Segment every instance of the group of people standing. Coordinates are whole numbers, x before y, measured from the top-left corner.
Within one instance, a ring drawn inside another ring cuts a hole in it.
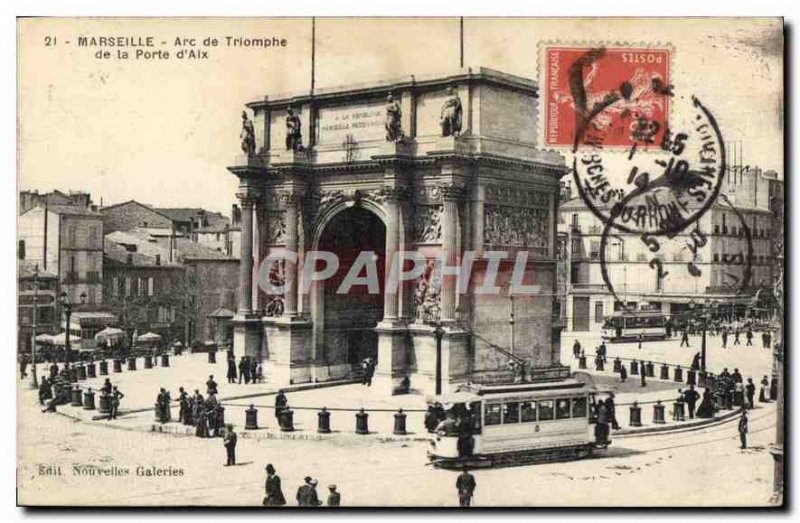
[[[238,367],[233,353],[230,349],[227,354],[227,379],[228,383],[237,383],[237,375],[239,385],[244,381],[245,384],[255,383],[263,383],[263,369],[261,365],[256,359],[249,356],[242,356],[239,361]]]
[[[266,467],[265,495],[262,502],[263,506],[283,506],[287,503],[281,487],[281,479],[277,474],[275,467],[270,463]],[[306,476],[302,485],[299,487],[295,497],[298,505],[302,507],[317,507],[324,504],[320,499],[316,489],[318,481],[310,476]],[[326,501],[327,506],[335,507],[341,505],[341,494],[339,493],[335,484],[328,485],[329,494]]]
[[[216,388],[212,389],[205,399],[197,388],[191,397],[182,386],[179,390],[179,421],[185,425],[196,427],[195,436],[203,438],[219,436],[225,426],[224,421],[224,408],[216,398]]]

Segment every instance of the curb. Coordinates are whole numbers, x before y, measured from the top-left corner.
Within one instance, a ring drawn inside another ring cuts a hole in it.
[[[639,428],[634,428],[622,429],[611,434],[616,437],[631,437],[657,435],[668,433],[690,432],[717,425],[727,421],[737,416],[741,411],[734,410],[709,419],[703,419],[687,422],[679,422],[675,424],[667,425],[651,426]]]

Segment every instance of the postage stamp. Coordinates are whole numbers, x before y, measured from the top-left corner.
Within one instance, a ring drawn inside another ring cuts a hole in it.
[[[655,143],[663,136],[669,111],[669,97],[665,92],[670,82],[670,50],[666,48],[598,48],[594,59],[589,62],[586,57],[590,47],[549,47],[545,47],[545,145],[555,147],[570,147],[574,145],[577,127],[580,119],[582,105],[589,110],[605,101],[616,92],[621,92],[622,102],[615,104],[596,119],[595,125],[604,130],[613,130],[604,145],[612,147],[631,147],[637,140],[637,135],[648,132]],[[577,68],[582,69],[582,89],[571,80],[571,72]],[[641,125],[642,118],[647,120],[647,128],[643,129]]]

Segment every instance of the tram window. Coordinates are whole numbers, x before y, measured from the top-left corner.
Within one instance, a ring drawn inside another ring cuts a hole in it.
[[[570,399],[556,399],[556,419],[568,419],[570,416]]]
[[[543,400],[538,403],[539,415],[538,417],[539,421],[554,420],[554,400]]]
[[[536,401],[528,401],[526,402],[521,402],[521,422],[533,422],[537,420],[536,407]]]
[[[578,398],[572,398],[572,418],[585,418],[587,414],[587,401],[585,397]]]
[[[518,423],[519,421],[519,402],[509,402],[503,404],[503,424]]]
[[[484,424],[488,426],[489,425],[495,425],[501,423],[501,404],[486,404],[485,409]]]

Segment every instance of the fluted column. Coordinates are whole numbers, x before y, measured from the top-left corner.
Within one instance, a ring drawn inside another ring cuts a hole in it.
[[[459,263],[457,235],[459,230],[459,217],[458,206],[463,192],[462,187],[454,185],[446,185],[441,187],[441,191],[443,207],[442,224],[442,246],[445,262],[448,267],[453,267]],[[447,323],[453,323],[456,318],[456,277],[443,275],[441,282],[441,321]]]
[[[299,202],[296,194],[292,192],[284,192],[280,196],[285,208],[285,215],[286,233],[285,248],[287,252],[298,253],[298,208]],[[298,315],[298,261],[292,261],[287,259],[285,265],[284,304],[284,316],[290,317],[294,317]]]
[[[253,284],[252,280],[253,270],[253,214],[255,201],[250,195],[239,195],[242,210],[241,233],[241,240],[237,312],[242,315],[246,315],[252,313],[252,290]]]
[[[386,208],[386,233],[385,256],[385,270],[386,278],[391,273],[392,263],[399,246],[399,229],[400,221],[399,217],[400,189],[385,189],[386,198],[385,202]],[[387,285],[384,295],[384,321],[393,321],[398,319],[398,303],[399,287],[396,289],[389,289]]]

